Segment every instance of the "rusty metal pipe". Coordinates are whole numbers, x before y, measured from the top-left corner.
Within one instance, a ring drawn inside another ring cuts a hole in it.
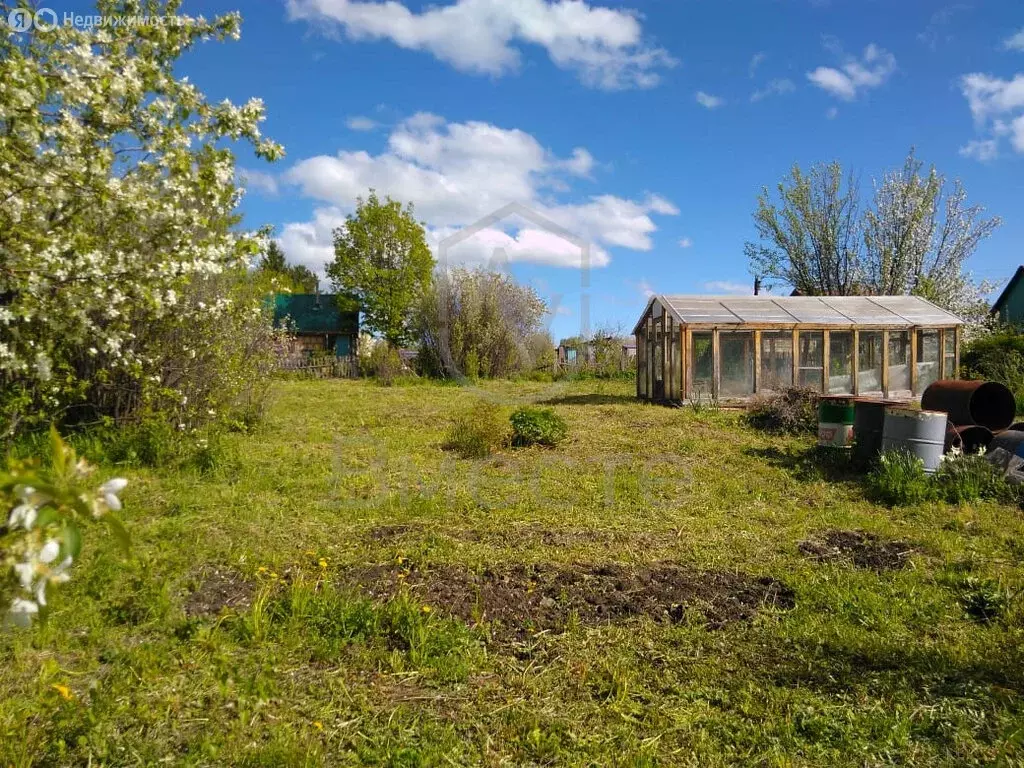
[[[976,381],[942,380],[929,385],[922,396],[921,408],[946,412],[950,421],[957,426],[983,426],[994,432],[1006,429],[1013,421],[1016,411],[1016,404],[1012,393],[1006,386],[995,382]]]
[[[986,448],[993,440],[993,433],[988,428],[976,425],[957,426],[948,422],[945,439],[945,451],[948,452],[954,448],[958,448],[967,453],[974,453]]]

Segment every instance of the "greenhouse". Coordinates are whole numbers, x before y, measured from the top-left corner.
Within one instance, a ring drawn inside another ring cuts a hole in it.
[[[638,397],[651,400],[674,401],[706,399],[735,400],[796,385],[824,393],[908,400],[921,393],[932,381],[956,377],[963,320],[918,296],[757,296],[717,297],[694,295],[654,295],[636,326]]]

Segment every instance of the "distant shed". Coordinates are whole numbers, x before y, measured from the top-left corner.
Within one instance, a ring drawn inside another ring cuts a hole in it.
[[[1024,325],[1024,266],[1019,266],[1004,289],[994,303],[990,313],[998,317],[1001,322],[1019,325]]]
[[[673,401],[707,398],[742,400],[756,394],[796,385],[829,394],[844,394],[909,399],[935,380],[957,376],[962,319],[917,296],[752,296],[656,295],[651,298],[633,331],[637,342],[637,396],[644,399]]]
[[[359,332],[359,311],[345,311],[340,308],[337,294],[303,294],[281,293],[274,295],[274,321],[277,326],[287,321],[291,327],[298,347],[307,351],[333,351],[336,357],[347,357],[355,354]]]

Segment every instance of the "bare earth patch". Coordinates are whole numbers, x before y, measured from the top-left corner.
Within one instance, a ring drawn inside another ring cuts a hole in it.
[[[850,562],[856,567],[872,569],[877,571],[901,569],[910,563],[910,556],[916,549],[908,543],[900,541],[887,541],[874,534],[858,531],[831,530],[823,533],[798,545],[799,550],[808,557],[822,561],[843,561]]]
[[[248,608],[255,590],[254,585],[236,572],[226,569],[207,569],[198,576],[199,586],[187,595],[184,602],[184,612],[189,618],[216,616],[226,609],[235,610]]]
[[[424,570],[405,571],[393,566],[376,566],[348,571],[342,578],[344,584],[361,589],[377,599],[388,599],[404,588],[431,607],[467,622],[496,622],[499,634],[519,636],[542,631],[562,632],[572,619],[587,626],[645,616],[661,622],[681,622],[691,610],[701,614],[711,628],[751,618],[764,607],[790,608],[795,604],[792,590],[773,578],[721,572],[699,572],[668,563],[656,563],[649,566],[519,564],[490,568],[477,572],[454,566],[439,566]]]

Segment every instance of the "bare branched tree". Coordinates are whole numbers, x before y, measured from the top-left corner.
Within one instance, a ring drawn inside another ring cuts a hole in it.
[[[766,280],[766,286],[771,286],[772,281],[784,283],[807,295],[847,295],[855,293],[862,246],[859,213],[858,185],[852,175],[845,176],[840,164],[832,163],[814,165],[807,175],[795,164],[789,177],[777,186],[778,201],[774,202],[767,187],[760,194],[754,217],[761,243],[746,243],[745,250],[754,274]]]

